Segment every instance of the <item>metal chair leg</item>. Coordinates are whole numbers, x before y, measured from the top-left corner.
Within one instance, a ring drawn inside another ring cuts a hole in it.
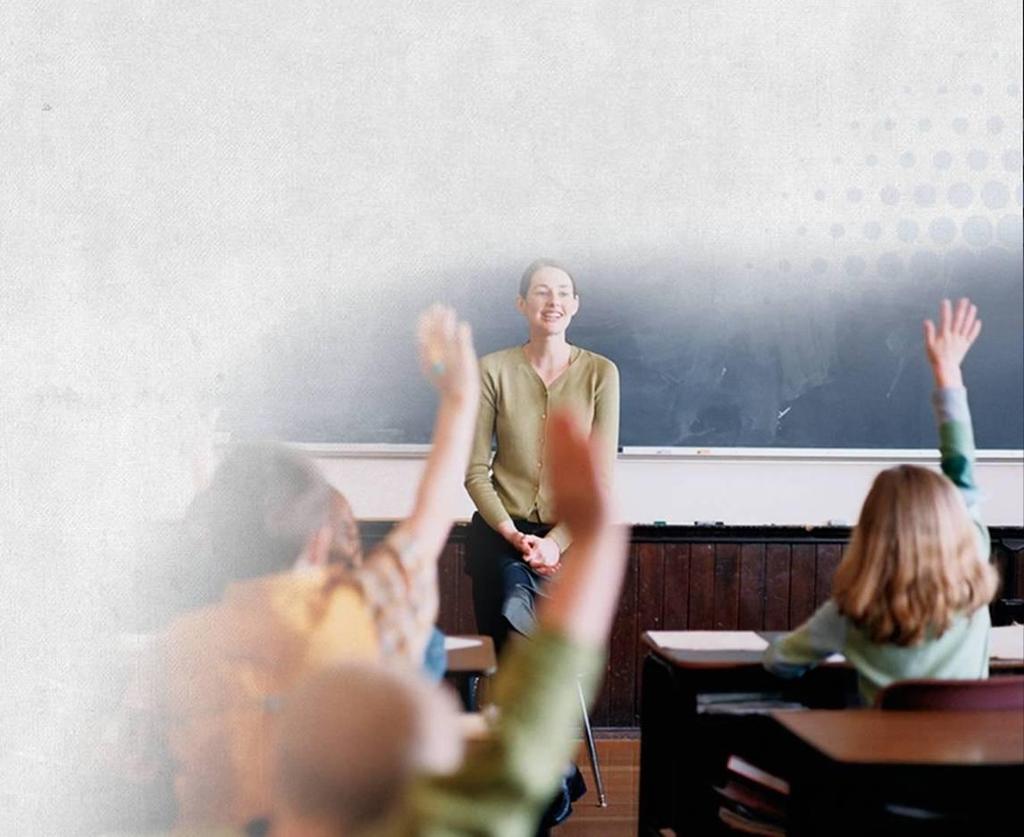
[[[607,807],[607,801],[596,748],[585,699],[581,686],[577,681],[578,692],[580,700],[586,740],[590,762],[596,785],[598,800],[598,807]]]

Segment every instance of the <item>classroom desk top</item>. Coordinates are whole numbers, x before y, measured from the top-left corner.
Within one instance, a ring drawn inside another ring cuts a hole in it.
[[[677,668],[694,669],[730,668],[762,665],[763,651],[772,640],[787,633],[779,631],[648,631],[643,634],[643,642],[651,651]],[[1024,668],[1024,625],[992,628],[990,669],[999,672],[1017,672]],[[845,658],[837,654],[823,661],[822,665],[846,666]]]
[[[847,710],[810,710],[795,712],[771,712],[771,717],[787,731],[835,762],[851,765],[1024,765],[1024,724],[1019,713],[1012,711],[906,711],[851,709]]]
[[[471,674],[487,676],[493,675],[498,667],[493,642],[489,636],[479,635],[460,635],[445,637],[445,647],[447,659],[446,674]]]

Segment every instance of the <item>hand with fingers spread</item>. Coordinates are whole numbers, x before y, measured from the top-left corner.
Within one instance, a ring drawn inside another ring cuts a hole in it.
[[[963,387],[961,363],[981,331],[982,323],[977,317],[977,309],[968,298],[961,298],[954,309],[949,299],[942,300],[938,327],[930,320],[924,320],[924,338],[927,357],[938,388]]]
[[[458,321],[454,310],[446,306],[434,305],[425,311],[420,317],[417,330],[417,339],[420,361],[424,376],[445,396],[462,400],[475,400],[479,398],[479,373],[470,328],[466,323]]]

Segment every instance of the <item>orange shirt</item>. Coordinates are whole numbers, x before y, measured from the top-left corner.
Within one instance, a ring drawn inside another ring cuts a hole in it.
[[[373,617],[359,589],[343,579],[339,571],[329,568],[264,577],[231,584],[220,603],[191,612],[174,621],[166,634],[162,699],[167,746],[172,760],[179,826],[243,825],[270,812],[272,757],[276,707],[303,674],[342,660],[378,658],[378,640]]]

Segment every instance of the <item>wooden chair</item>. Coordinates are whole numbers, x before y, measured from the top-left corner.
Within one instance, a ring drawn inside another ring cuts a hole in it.
[[[922,709],[929,710],[1008,710],[1024,712],[1024,675],[1018,676],[1000,676],[982,680],[946,680],[924,679],[899,681],[882,690],[877,697],[876,706],[881,709],[898,710]]]

